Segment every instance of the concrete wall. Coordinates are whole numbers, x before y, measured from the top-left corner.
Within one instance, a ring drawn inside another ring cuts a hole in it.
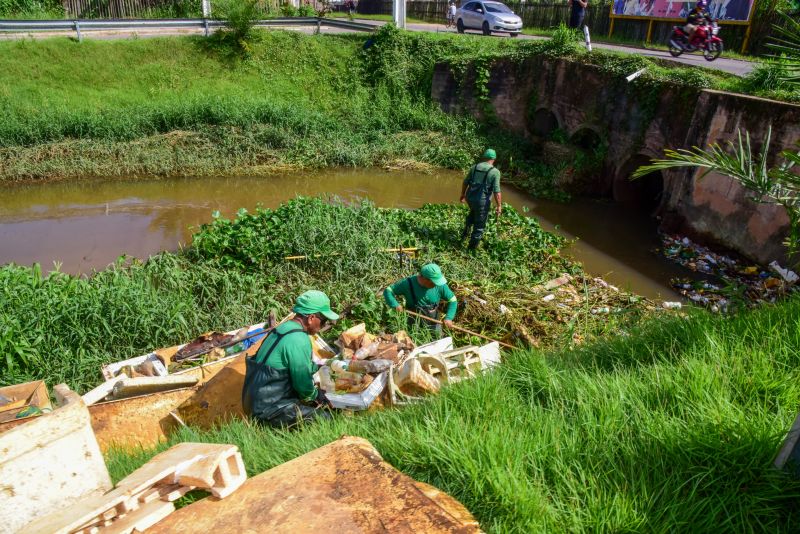
[[[433,76],[432,97],[448,113],[468,113],[480,118],[495,117],[501,126],[526,137],[533,138],[557,126],[571,136],[586,134],[587,129],[608,143],[605,171],[586,192],[622,199],[631,187],[629,173],[648,158],[662,157],[664,148],[686,148],[724,142],[736,138],[737,128],[747,129],[758,146],[770,125],[773,130],[771,159],[775,161],[779,152],[792,147],[800,137],[800,106],[714,91],[688,91],[684,88],[665,86],[660,92],[606,73],[596,67],[563,60],[532,58],[519,62],[500,60],[493,65],[489,81],[489,102],[481,101],[475,94],[474,74],[468,71],[459,81],[446,63],[437,65]],[[711,174],[699,181],[699,173],[680,170],[663,172],[664,191],[659,209],[664,229],[689,234],[694,238],[724,246],[759,262],[786,261],[782,241],[787,232],[788,220],[783,209],[751,201],[742,187],[727,177]]]

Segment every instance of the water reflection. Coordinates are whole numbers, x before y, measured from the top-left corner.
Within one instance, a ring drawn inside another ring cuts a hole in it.
[[[380,206],[413,208],[429,202],[457,202],[462,174],[451,171],[441,171],[431,174],[374,170],[338,169],[319,172],[266,177],[202,178],[137,181],[92,181],[23,186],[5,189],[0,200],[0,265],[12,261],[26,266],[38,261],[46,269],[60,261],[64,272],[81,273],[103,268],[122,254],[143,258],[162,250],[173,250],[191,240],[191,227],[210,221],[212,212],[218,210],[226,217],[234,216],[239,208],[253,209],[259,204],[272,208],[297,195],[334,194],[350,202],[366,196]],[[563,204],[539,201],[506,187],[503,199],[519,209],[526,207],[542,220],[542,226],[578,240],[569,252],[591,272],[605,276],[613,283],[645,295],[675,298],[667,284],[669,277],[680,273],[679,268],[659,258],[650,251],[657,243],[652,222],[615,204],[586,200]]]

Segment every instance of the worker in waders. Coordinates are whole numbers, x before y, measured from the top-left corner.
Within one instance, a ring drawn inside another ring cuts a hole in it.
[[[494,167],[496,151],[490,148],[483,153],[482,161],[474,165],[469,171],[463,182],[460,200],[462,203],[466,202],[470,208],[461,237],[462,241],[470,236],[468,248],[472,250],[476,249],[483,236],[491,207],[491,199],[493,195],[496,203],[495,211],[498,218],[502,212],[502,206],[500,184],[500,171]]]
[[[399,312],[403,312],[403,306],[398,302],[397,297],[403,296],[407,310],[435,319],[439,318],[439,303],[443,301],[447,303],[447,307],[443,324],[449,328],[453,326],[453,320],[457,311],[457,300],[454,294],[447,284],[447,281],[438,265],[431,263],[423,266],[417,274],[401,280],[386,288],[383,294],[387,305]],[[441,325],[425,320],[425,325],[438,334],[441,334]],[[409,316],[409,324],[416,324],[417,320],[413,316]]]
[[[340,317],[330,309],[330,299],[323,292],[311,290],[304,293],[298,297],[293,308],[294,318],[276,327],[265,339],[255,356],[246,359],[246,372],[242,396],[242,404],[245,413],[257,421],[275,427],[289,427],[301,421],[310,421],[318,417],[330,418],[330,404],[323,390],[316,387],[312,377],[317,368],[312,359],[312,346],[309,336],[316,334],[330,321],[335,321]]]

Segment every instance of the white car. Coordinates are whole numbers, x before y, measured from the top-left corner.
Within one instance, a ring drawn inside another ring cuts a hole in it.
[[[522,19],[503,3],[494,1],[468,1],[456,11],[456,24],[458,32],[462,33],[467,29],[481,30],[484,35],[489,35],[493,32],[507,32],[512,37],[516,37],[522,29]]]

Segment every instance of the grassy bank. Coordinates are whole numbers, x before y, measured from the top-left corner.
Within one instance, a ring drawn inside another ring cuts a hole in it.
[[[771,462],[800,405],[800,299],[722,319],[698,311],[690,320],[679,318],[648,323],[624,336],[569,350],[518,352],[506,357],[504,365],[482,378],[447,388],[440,396],[417,406],[317,424],[295,432],[280,432],[235,422],[213,432],[184,431],[172,441],[195,440],[238,444],[251,476],[346,434],[362,436],[370,440],[390,463],[409,475],[442,488],[463,501],[489,532],[594,531],[791,532],[799,521],[800,483],[772,469]],[[122,477],[155,453],[111,454],[110,465],[115,478]]]
[[[497,128],[492,120],[480,122],[470,117],[445,115],[430,99],[432,69],[438,61],[447,61],[460,68],[473,63],[485,69],[498,58],[524,59],[532,56],[565,57],[599,66],[614,76],[647,67],[647,73],[635,81],[651,93],[659,84],[684,86],[688,92],[708,87],[795,98],[783,88],[773,87],[774,75],[745,80],[704,70],[669,68],[645,58],[597,51],[588,55],[569,31],[556,30],[551,41],[528,42],[442,34],[405,33],[387,26],[373,35],[308,35],[282,31],[258,32],[243,50],[220,38],[189,37],[137,40],[75,42],[65,39],[0,42],[0,173],[4,182],[90,176],[144,175],[151,176],[238,173],[266,173],[277,169],[332,166],[439,166],[464,169],[488,143],[498,148],[507,175],[539,195],[553,195],[552,176],[533,159],[528,142]]]

